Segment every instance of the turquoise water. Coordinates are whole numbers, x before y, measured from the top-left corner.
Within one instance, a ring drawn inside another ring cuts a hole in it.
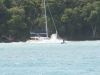
[[[100,75],[100,41],[82,41],[80,42],[68,42],[65,44],[46,44],[44,43],[45,44],[25,43],[0,43],[0,75]]]

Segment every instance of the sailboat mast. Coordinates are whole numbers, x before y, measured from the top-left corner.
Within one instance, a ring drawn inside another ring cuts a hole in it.
[[[45,19],[46,31],[46,35],[48,38],[48,32],[47,21],[46,9],[46,4],[45,0],[44,1],[44,9],[45,15]]]

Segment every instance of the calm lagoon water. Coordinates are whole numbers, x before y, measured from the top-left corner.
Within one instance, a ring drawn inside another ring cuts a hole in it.
[[[100,75],[100,41],[79,41],[77,42],[68,42],[65,44],[51,44],[43,43],[45,44],[37,43],[39,44],[33,43],[0,43],[0,75]]]

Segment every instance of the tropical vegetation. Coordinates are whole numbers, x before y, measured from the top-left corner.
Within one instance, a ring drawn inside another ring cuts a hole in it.
[[[55,32],[55,30],[53,26],[52,19],[51,20],[50,15],[48,7],[48,5],[50,9],[54,20],[56,25],[59,36],[64,38],[71,39],[89,38],[99,38],[100,36],[100,1],[98,0],[46,0],[47,12],[48,25],[49,35]],[[33,29],[35,29],[36,26],[39,25],[42,27],[41,23],[42,21],[42,17],[41,17],[43,9],[43,0],[0,0],[0,36],[5,35],[7,36],[12,35],[16,38],[14,39],[25,39],[23,40],[29,39],[30,35],[30,29],[33,24]]]

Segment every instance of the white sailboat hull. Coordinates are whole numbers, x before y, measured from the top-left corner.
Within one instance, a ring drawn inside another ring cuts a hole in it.
[[[62,39],[58,39],[56,34],[52,34],[51,37],[52,38],[46,37],[31,37],[31,40],[27,40],[26,43],[62,43],[64,41]]]

